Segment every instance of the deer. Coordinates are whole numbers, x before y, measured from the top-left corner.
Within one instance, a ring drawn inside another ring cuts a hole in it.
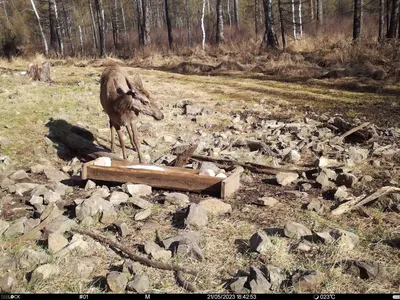
[[[108,114],[111,137],[111,151],[115,153],[114,143],[115,129],[117,133],[122,150],[123,160],[127,159],[123,137],[122,127],[126,127],[132,145],[137,152],[140,164],[145,164],[140,149],[139,137],[136,125],[138,119],[139,113],[150,116],[159,121],[165,118],[163,114],[154,101],[147,90],[143,87],[143,83],[139,74],[135,74],[132,81],[118,64],[105,68],[101,76],[100,85],[100,101],[104,111]]]

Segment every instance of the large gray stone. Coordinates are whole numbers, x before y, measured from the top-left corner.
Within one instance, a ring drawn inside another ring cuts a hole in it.
[[[276,177],[277,182],[282,186],[286,186],[290,184],[299,178],[297,173],[288,173],[280,172]]]
[[[271,288],[271,285],[266,278],[262,271],[255,267],[250,267],[250,274],[248,280],[250,283],[251,293],[256,294],[262,294],[269,293]]]
[[[23,170],[19,170],[15,172],[11,175],[8,177],[12,180],[20,180],[29,178],[28,174]]]
[[[128,193],[132,196],[136,195],[137,196],[144,196],[151,195],[152,191],[152,190],[151,186],[146,185],[142,184],[137,184],[127,183],[122,186],[123,190]]]
[[[207,225],[208,221],[208,217],[207,212],[202,206],[195,204],[191,204],[189,208],[189,212],[185,220],[185,225],[189,226],[193,226],[199,228],[201,228]]]
[[[72,273],[76,276],[82,279],[86,279],[89,278],[93,271],[95,266],[95,263],[93,259],[89,258],[78,259],[75,263],[72,264]]]
[[[48,237],[48,249],[54,253],[60,250],[66,246],[68,245],[68,241],[64,236],[62,233],[50,233]]]
[[[134,219],[137,221],[145,220],[146,219],[151,215],[151,210],[152,212],[151,208],[147,208],[149,209],[142,210],[135,215]]]
[[[290,238],[295,238],[299,239],[305,236],[311,236],[312,234],[311,230],[310,230],[302,224],[290,221],[286,223],[284,227],[284,235]]]
[[[71,227],[75,225],[76,223],[72,220],[65,216],[62,215],[58,217],[46,227],[46,231],[49,233],[60,233],[62,234],[67,231],[70,231]]]
[[[131,291],[134,291],[138,293],[142,294],[150,290],[150,283],[148,278],[147,275],[143,274],[138,274],[137,276],[136,274],[132,281],[129,282],[128,285],[127,289]]]
[[[152,207],[153,205],[153,204],[146,200],[139,198],[141,197],[136,196],[132,196],[132,197],[128,199],[129,202],[142,209],[147,209]]]
[[[190,203],[189,198],[188,196],[182,193],[178,193],[174,192],[172,193],[165,193],[165,201],[175,205],[183,206],[189,203]]]
[[[61,272],[60,271],[59,267],[51,264],[45,264],[36,268],[33,272],[31,276],[31,281],[34,282],[48,279],[59,274]]]
[[[33,250],[34,249],[25,249],[19,258],[19,266],[26,269],[31,269],[41,264],[46,263],[48,262],[50,258],[46,253]]]
[[[44,202],[44,204],[48,205],[49,204],[54,203],[61,200],[61,196],[57,193],[53,191],[47,191],[43,198]]]
[[[22,218],[15,220],[13,224],[10,226],[8,228],[4,233],[4,236],[7,237],[13,237],[24,233],[24,223],[27,219],[26,217],[22,217]]]
[[[23,196],[23,194],[30,191],[35,188],[39,184],[29,183],[18,183],[14,185],[15,189],[14,193],[20,196]],[[10,186],[9,189],[9,191],[11,187],[13,187],[14,186]]]
[[[125,273],[118,272],[116,271],[111,271],[107,276],[107,284],[111,292],[118,293],[124,293],[128,283],[128,279]]]
[[[268,250],[272,245],[272,243],[271,241],[265,232],[261,231],[257,231],[259,232],[254,233],[250,239],[250,247],[254,250],[262,254],[266,254]]]
[[[292,278],[292,282],[294,287],[298,292],[303,291],[301,292],[310,291],[314,291],[317,287],[321,285],[321,284],[324,279],[324,274],[318,271],[297,271],[293,274]]]
[[[117,206],[128,201],[129,197],[129,195],[123,192],[115,191],[113,191],[109,199],[110,202],[115,206]]]
[[[63,172],[62,171],[47,169],[44,170],[45,175],[49,181],[54,182],[59,182],[64,180],[68,180],[69,178],[69,176]]]
[[[3,179],[0,183],[0,188],[4,189],[8,189],[11,186],[15,184],[15,181],[6,177],[6,178]]]
[[[0,219],[0,237],[10,226],[10,224],[6,221]]]
[[[206,210],[207,214],[214,215],[223,215],[232,212],[232,208],[230,204],[225,203],[218,199],[210,198],[205,200],[204,200],[199,203],[199,206],[203,207]]]
[[[265,269],[266,278],[268,279],[271,284],[271,289],[277,291],[279,290],[283,282],[287,279],[284,271],[281,269],[273,265],[267,265]]]
[[[16,278],[11,274],[6,274],[6,275],[0,278],[0,292],[5,293],[9,293],[12,291],[13,287],[16,283]]]

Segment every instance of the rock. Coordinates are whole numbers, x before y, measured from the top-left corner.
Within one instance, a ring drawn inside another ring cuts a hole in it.
[[[304,242],[300,242],[296,247],[295,250],[297,250],[303,252],[309,252],[312,248],[312,244],[307,241],[302,241]]]
[[[314,211],[319,214],[322,214],[324,210],[324,207],[323,207],[321,202],[315,199],[313,199],[307,206],[307,210]]]
[[[346,261],[345,264],[344,268],[344,272],[351,275],[356,276],[362,279],[373,279],[371,280],[380,279],[386,277],[386,272],[384,268],[377,262],[359,261]]]
[[[329,179],[328,175],[323,171],[321,171],[317,177],[316,180],[316,182],[320,184],[322,189],[324,189],[328,188],[332,186],[332,184]]]
[[[113,209],[111,210],[104,210],[102,213],[102,215],[100,221],[102,224],[106,224],[106,225],[114,223],[118,218],[118,216],[117,212]]]
[[[325,244],[330,244],[334,242],[334,240],[329,231],[326,231],[322,232],[316,232],[316,235],[319,239],[321,241]]]
[[[336,191],[334,195],[334,199],[338,201],[341,201],[347,198],[348,196],[347,190],[346,186],[342,185],[344,186],[340,186]]]
[[[264,206],[267,206],[272,207],[279,203],[279,201],[272,197],[261,197],[263,198],[259,198],[256,202],[256,204]]]
[[[172,193],[165,193],[165,201],[175,205],[183,206],[186,204],[190,203],[189,198],[188,196],[182,193],[178,193],[174,192]]]
[[[289,160],[290,162],[295,164],[299,162],[301,158],[301,156],[299,152],[295,150],[291,150],[288,155]]]
[[[313,290],[321,284],[324,278],[324,274],[318,271],[297,271],[293,274],[292,278],[292,282],[294,287],[295,287],[296,291],[311,291]]]
[[[24,234],[28,233],[30,231],[35,227],[40,224],[40,219],[31,219],[33,218],[26,220],[24,223]]]
[[[277,291],[279,290],[283,282],[287,279],[285,274],[283,270],[273,265],[267,265],[264,272],[266,275],[267,280],[271,283],[271,289]]]
[[[262,271],[255,267],[250,267],[250,274],[248,278],[248,280],[250,283],[251,293],[256,294],[262,294],[269,293],[271,288],[271,285],[265,277],[265,276]]]
[[[348,250],[352,250],[359,242],[359,237],[355,234],[351,232],[339,229],[334,229],[330,231],[330,235],[336,240],[339,240],[340,244],[340,247]]]
[[[84,202],[85,200],[86,199],[78,198],[74,200],[74,203],[78,206]]]
[[[357,181],[357,177],[352,174],[348,173],[345,173],[338,175],[336,179],[336,183],[338,186],[342,186],[343,185],[347,187],[347,188],[351,188]]]
[[[312,187],[313,186],[309,183],[305,183],[301,184],[301,190],[304,191],[309,191]]]
[[[188,240],[194,243],[199,244],[200,242],[201,236],[199,232],[193,231],[188,231],[179,235],[165,239],[162,242],[164,248],[173,251],[177,248],[179,242],[184,240]]]
[[[7,170],[11,165],[12,163],[9,157],[4,155],[0,153],[0,172]]]
[[[202,261],[204,260],[204,256],[202,251],[198,244],[194,241],[189,239],[181,239],[178,244],[178,246],[176,250],[176,254],[180,257],[185,258],[185,257],[189,257]]]
[[[6,177],[6,178],[3,179],[0,183],[1,190],[2,189],[7,189],[11,186],[15,184],[15,181],[10,179]]]
[[[48,192],[48,188],[47,190],[46,186],[42,185],[39,185],[37,186],[32,190],[30,194],[32,197],[37,196],[43,196]]]
[[[10,176],[8,177],[12,180],[20,180],[29,178],[29,177],[25,171],[23,170],[19,170],[15,172]]]
[[[98,189],[93,192],[90,198],[102,198],[104,199],[110,196],[110,194],[109,190],[103,187]]]
[[[60,182],[53,182],[49,187],[52,191],[60,195],[61,196],[65,196],[63,195],[69,194],[73,192],[73,188],[70,186],[68,186]]]
[[[136,221],[140,221],[145,219],[149,217],[151,214],[151,210],[152,212],[151,208],[147,208],[149,209],[142,210],[136,214],[134,218]]]
[[[121,237],[126,237],[129,231],[128,227],[126,223],[121,221],[117,221],[119,222],[115,222],[115,224]]]
[[[348,155],[349,155],[349,159],[353,160],[355,163],[359,162],[364,161],[368,158],[369,150],[367,149],[362,149],[360,148],[358,149],[354,147],[350,147]]]
[[[116,293],[122,293],[124,292],[126,288],[128,283],[128,279],[126,275],[123,273],[115,271],[111,271],[107,276],[107,284],[108,286],[110,291]]]
[[[172,144],[176,142],[176,139],[172,136],[167,135],[163,135],[162,137],[162,141],[168,143]]]
[[[202,111],[203,107],[202,107],[198,105],[186,105],[185,108],[185,114],[188,115],[200,115]]]
[[[83,219],[80,223],[81,225],[85,227],[89,227],[95,224],[95,220],[92,217],[88,216],[87,217]]]
[[[60,250],[66,246],[68,245],[68,241],[64,236],[63,234],[59,233],[50,233],[48,239],[48,249],[54,253]]]
[[[39,196],[32,196],[30,200],[27,202],[34,206],[38,204],[43,204],[43,197]]]
[[[91,180],[89,180],[86,182],[85,189],[84,187],[85,191],[89,191],[89,190],[97,188],[96,187],[96,183]]]
[[[146,200],[139,198],[141,197],[135,196],[133,196],[127,200],[136,206],[142,209],[147,209],[152,207],[153,205],[153,204]]]
[[[88,243],[82,239],[82,236],[78,234],[75,234],[72,238],[69,244],[65,247],[54,254],[55,257],[62,257],[69,253],[73,251],[86,251],[89,247]]]
[[[109,199],[109,200],[114,206],[118,206],[122,203],[123,203],[127,202],[129,198],[128,194],[124,193],[125,192],[114,191],[111,195]]]
[[[232,208],[230,204],[225,203],[218,199],[210,198],[205,200],[204,200],[199,203],[199,206],[204,208],[206,210],[207,214],[214,215],[222,215],[227,214],[232,212]]]
[[[50,181],[55,182],[59,182],[64,180],[68,180],[69,178],[69,176],[64,173],[64,172],[56,170],[46,169],[44,171],[46,178]]]
[[[148,291],[149,291],[150,285],[149,279],[148,279],[147,275],[143,274],[138,274],[137,276],[136,274],[132,281],[129,282],[128,285],[127,289],[131,291],[134,291],[138,293],[142,294]]]
[[[31,269],[41,264],[46,263],[50,260],[50,258],[47,254],[43,252],[39,252],[32,249],[25,249],[19,258],[19,266],[25,269]]]
[[[306,236],[310,236],[313,234],[312,233],[308,228],[303,225],[302,224],[290,221],[286,223],[284,227],[284,232],[285,236],[291,238],[295,238],[299,239],[302,237]]]
[[[30,281],[33,282],[35,282],[41,280],[46,280],[50,278],[51,277],[58,275],[60,272],[60,271],[59,267],[51,264],[44,264],[35,269],[32,274],[31,277]]]
[[[3,251],[3,252],[0,256],[0,272],[4,273],[7,272],[11,272],[17,269],[17,261],[14,256],[13,254],[5,253],[5,251]]]
[[[16,283],[16,280],[14,276],[10,274],[8,274],[0,278],[0,292],[5,293],[9,293],[12,291],[13,287]]]
[[[9,223],[5,221],[0,219],[0,236],[10,227]]]
[[[215,174],[219,173],[220,169],[214,163],[210,162],[194,162],[193,164],[193,168],[200,171],[208,170],[212,170]]]
[[[208,219],[207,212],[204,207],[201,206],[196,204],[191,204],[189,208],[189,211],[187,216],[185,220],[185,225],[188,226],[193,226],[199,228],[206,226],[208,222]]]
[[[45,228],[47,233],[58,233],[62,234],[67,231],[70,231],[72,226],[76,225],[75,221],[74,221],[63,215],[62,215],[58,217]]]
[[[245,276],[241,276],[243,277],[238,277],[234,282],[230,284],[230,289],[231,289],[233,293],[240,294],[246,294],[250,292],[249,289],[245,288],[244,285],[245,285],[247,281],[247,277]]]
[[[35,188],[39,184],[29,183],[18,183],[16,184],[15,185],[15,193],[19,196],[24,196],[22,195],[26,192],[28,192]],[[9,187],[9,188],[10,189],[12,186]]]
[[[42,214],[45,210],[46,207],[42,204],[40,203],[35,204],[33,205],[37,213]]]
[[[152,191],[152,190],[151,186],[146,185],[142,184],[138,184],[126,183],[128,184],[124,184],[122,187],[124,191],[132,196],[144,196],[151,195]]]
[[[85,258],[81,259],[81,258],[73,264],[71,270],[74,275],[77,276],[82,279],[85,279],[89,278],[92,273],[94,269],[95,265],[94,261],[90,258]]]
[[[39,164],[37,164],[33,166],[30,169],[31,173],[35,174],[39,174],[43,172],[46,168],[47,168],[49,167]]]
[[[26,217],[22,217],[22,218],[15,220],[13,224],[10,226],[8,228],[4,233],[4,236],[8,238],[10,237],[14,237],[17,235],[23,234],[24,232],[24,223],[27,219]]]
[[[206,176],[215,177],[215,175],[216,175],[214,171],[209,169],[205,169],[207,170],[201,170],[199,173],[200,176]]]
[[[241,183],[246,184],[250,184],[254,182],[252,181],[254,181],[252,176],[247,174],[242,173],[241,177],[240,178]]]
[[[43,196],[44,204],[48,205],[49,204],[54,203],[60,200],[61,200],[61,196],[57,193],[53,191],[49,191]]]
[[[366,183],[371,182],[373,181],[373,177],[369,175],[366,175],[362,177],[362,181]]]
[[[269,248],[273,246],[272,242],[271,241],[266,233],[262,231],[257,231],[259,232],[254,233],[250,239],[250,247],[254,250],[262,254],[266,254],[267,253]]]
[[[282,186],[286,186],[290,184],[296,180],[297,180],[298,176],[298,174],[294,173],[288,173],[280,172],[276,177],[277,182]]]
[[[171,251],[165,250],[155,243],[151,241],[150,241],[146,243],[144,247],[146,253],[151,255],[155,260],[162,261],[168,261],[171,257],[172,256]]]
[[[123,265],[123,272],[128,273],[134,275],[140,274],[143,272],[143,268],[141,264],[137,262],[133,262],[132,260],[125,260],[124,264]]]

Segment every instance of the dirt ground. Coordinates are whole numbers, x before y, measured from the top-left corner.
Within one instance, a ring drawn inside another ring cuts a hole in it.
[[[304,196],[295,185],[283,186],[267,183],[275,175],[245,173],[252,179],[243,185],[235,196],[224,201],[232,206],[232,213],[221,216],[210,216],[207,226],[199,230],[202,237],[200,245],[206,259],[200,262],[192,259],[179,260],[175,256],[171,261],[202,271],[198,277],[186,277],[202,293],[227,293],[226,282],[234,276],[238,270],[249,272],[249,267],[273,264],[290,273],[297,269],[318,270],[325,274],[323,282],[311,291],[321,293],[400,293],[400,249],[386,242],[400,238],[400,212],[385,210],[376,204],[338,216],[332,216],[328,210],[335,203],[326,197],[321,188],[313,187]],[[258,74],[251,75],[234,72],[210,76],[190,75],[147,68],[127,68],[129,74],[140,73],[145,86],[163,111],[165,118],[161,121],[154,121],[150,117],[140,116],[139,127],[143,150],[152,161],[171,152],[171,143],[167,137],[183,143],[199,142],[203,154],[208,154],[211,138],[231,130],[231,119],[238,115],[244,120],[248,118],[292,122],[302,121],[306,117],[316,120],[322,116],[341,116],[346,119],[367,121],[385,128],[398,128],[400,124],[400,91],[397,85],[383,85],[371,92],[369,81],[361,82],[353,78],[329,79],[312,79],[300,81],[280,80]],[[58,168],[65,166],[75,156],[46,137],[49,133],[48,123],[50,119],[62,119],[71,124],[84,127],[94,134],[98,143],[108,147],[110,140],[107,115],[102,111],[99,99],[99,79],[104,66],[61,64],[53,65],[50,71],[55,83],[33,82],[20,73],[27,69],[27,61],[18,60],[12,63],[0,61],[0,152],[10,157],[16,169],[27,169],[36,164],[50,164]],[[308,253],[290,250],[296,241],[277,235],[272,236],[273,246],[266,255],[259,255],[249,247],[249,239],[257,230],[282,228],[288,220],[298,222],[315,231],[338,228],[358,234],[361,242],[352,250],[341,249],[340,245],[319,244]],[[122,258],[109,248],[101,248],[80,255],[89,256],[96,260],[96,266],[89,280],[79,280],[66,271],[41,283],[29,284],[22,270],[16,274],[18,281],[15,291],[40,293],[57,292],[97,293],[106,291],[104,277],[110,269],[121,262]],[[143,244],[156,238],[155,229],[163,239],[184,231],[182,213],[176,207],[157,201],[164,191],[155,189],[148,200],[155,204],[150,220],[135,222],[133,217],[137,210],[131,207],[124,207],[119,210],[119,218],[127,223],[130,234],[118,241],[139,252]],[[375,179],[354,189],[354,196],[371,193],[383,186],[400,182],[398,156],[389,162],[383,160],[380,166],[363,165],[357,170],[363,175],[370,175]],[[342,272],[335,264],[344,260],[364,260],[378,262],[384,267],[388,276],[383,279],[362,279]],[[142,267],[149,278],[152,293],[186,293],[184,289],[177,284],[172,272]],[[30,216],[31,211],[12,210],[13,207],[24,206],[25,197],[13,196],[13,206],[2,206],[1,219],[10,221],[24,215]],[[237,148],[232,155],[235,159],[265,164],[271,163],[270,158],[260,153]],[[183,103],[191,103],[210,108],[214,113],[190,117],[183,114]],[[254,205],[254,200],[265,196],[275,197],[280,203],[272,207]],[[325,208],[322,214],[302,208],[313,199],[319,199]],[[25,246],[46,251],[39,243],[29,242],[9,250],[17,256]],[[54,258],[53,263],[64,269],[78,257]],[[80,184],[66,200],[70,204],[84,193]],[[46,183],[44,175],[30,174],[29,182]],[[197,203],[209,196],[187,193],[192,203]],[[136,152],[129,149],[130,160],[137,160]],[[97,222],[93,229],[103,231],[105,226]],[[248,136],[258,138],[257,127]],[[7,191],[1,191],[0,197],[6,197]],[[299,292],[289,288],[281,292]],[[391,172],[390,178],[385,173],[387,169]],[[116,234],[111,231],[107,235],[112,237]],[[398,145],[399,140],[390,140]]]

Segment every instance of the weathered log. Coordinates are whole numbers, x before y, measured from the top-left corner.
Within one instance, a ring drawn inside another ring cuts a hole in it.
[[[193,144],[195,145],[183,146],[179,146],[174,149],[173,154],[176,155],[177,155],[177,158],[170,164],[173,166],[178,167],[182,167],[186,164],[187,164],[189,159],[197,148],[198,144]]]
[[[27,70],[27,74],[32,80],[36,81],[49,82],[53,82],[53,80],[50,75],[50,64],[49,62],[45,62],[41,64],[42,65],[30,63]]]

